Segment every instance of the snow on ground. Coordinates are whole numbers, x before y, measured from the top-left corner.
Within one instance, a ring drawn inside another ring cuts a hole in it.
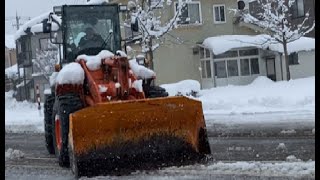
[[[173,179],[199,179],[199,177],[206,175],[206,177],[214,177],[214,175],[236,175],[236,177],[240,177],[240,175],[255,176],[259,179],[263,177],[279,177],[287,179],[288,178],[300,178],[304,177],[313,178],[315,177],[315,161],[299,162],[301,161],[283,162],[256,162],[241,161],[237,162],[217,162],[206,165],[202,165],[198,164],[194,165],[179,167],[170,167],[159,170],[153,171],[140,171],[132,173],[130,176],[121,176],[121,178],[126,179],[135,179],[134,177],[136,176],[140,179],[166,179],[164,180]],[[80,179],[117,179],[110,176],[109,177],[103,176],[99,176],[91,178],[83,177]],[[231,178],[234,179],[235,177]]]
[[[261,124],[265,125],[270,124],[281,124],[290,129],[284,129],[281,133],[294,133],[294,127],[287,126],[294,124],[299,125],[314,124],[315,118],[315,77],[304,78],[295,80],[274,82],[264,77],[259,77],[250,84],[243,86],[228,86],[202,90],[201,91],[199,83],[193,80],[187,80],[172,84],[161,85],[169,92],[169,96],[173,96],[179,92],[186,93],[192,90],[199,91],[198,97],[194,98],[202,101],[203,108],[207,126],[212,127],[216,124],[226,124],[230,125],[239,124]],[[12,97],[12,92],[6,93],[5,116],[6,131],[11,130],[23,131],[27,128],[31,128],[36,131],[43,131],[43,115],[39,116],[39,112],[36,104],[25,102],[16,102]],[[12,125],[21,125],[26,128],[17,129]]]
[[[5,161],[6,161],[10,159],[12,160],[13,159],[17,159],[22,158],[24,157],[24,153],[22,151],[10,148],[5,152]]]
[[[16,132],[43,132],[44,130],[43,117],[43,107],[40,112],[37,108],[37,104],[36,103],[32,103],[25,101],[21,102],[17,102],[12,96],[13,92],[11,91],[5,93],[5,130],[11,132],[9,131]]]
[[[174,96],[178,94],[187,95],[191,93],[192,91],[196,92],[200,92],[200,83],[198,81],[194,80],[185,80],[172,84],[164,84],[160,86],[163,88],[165,88],[169,95],[170,96]]]

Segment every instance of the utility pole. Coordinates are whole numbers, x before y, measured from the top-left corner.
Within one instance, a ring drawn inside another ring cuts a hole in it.
[[[16,10],[16,24],[14,24],[12,25],[17,27],[16,28],[18,31],[20,27],[20,25],[24,25],[19,22],[21,18],[20,15],[19,17]]]

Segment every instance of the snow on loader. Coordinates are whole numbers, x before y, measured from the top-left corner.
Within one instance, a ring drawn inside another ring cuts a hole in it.
[[[91,176],[105,174],[121,174],[131,170],[173,165],[203,158],[206,154],[210,154],[201,102],[181,96],[169,97],[163,88],[151,85],[150,80],[154,79],[154,72],[140,65],[134,60],[129,61],[122,51],[116,51],[121,49],[119,17],[119,6],[115,4],[107,5],[63,5],[60,12],[49,15],[49,20],[43,22],[44,32],[51,33],[61,33],[61,44],[58,38],[53,42],[62,46],[63,51],[61,60],[56,72],[51,76],[52,94],[46,97],[45,106],[45,129],[46,145],[49,153],[56,155],[60,166],[66,167],[70,166],[76,177],[83,176]],[[58,31],[52,32],[50,28],[58,24]],[[58,15],[62,16],[62,22],[59,22]],[[80,33],[86,34],[79,39]],[[138,79],[143,76],[144,80]]]

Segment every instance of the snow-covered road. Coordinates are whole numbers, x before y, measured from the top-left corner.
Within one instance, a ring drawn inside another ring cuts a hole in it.
[[[209,158],[208,162],[204,164],[197,164],[179,167],[169,167],[159,170],[139,171],[133,172],[129,175],[125,175],[120,177],[114,176],[102,176],[90,178],[91,179],[166,179],[301,179],[305,178],[314,179],[315,173],[315,163],[314,158],[315,152],[314,143],[314,137],[296,137],[262,138],[243,137],[241,138],[209,138],[210,143],[213,153]],[[21,151],[22,156],[15,156],[11,158],[7,158],[5,165],[6,166],[5,175],[6,179],[31,179],[35,180],[42,179],[61,179],[59,180],[73,179],[73,175],[69,169],[59,167],[57,161],[54,156],[48,154],[44,146],[44,135],[32,133],[28,134],[24,133],[19,134],[7,133],[5,147],[7,151],[11,148],[17,151]],[[83,176],[81,179],[90,179]]]

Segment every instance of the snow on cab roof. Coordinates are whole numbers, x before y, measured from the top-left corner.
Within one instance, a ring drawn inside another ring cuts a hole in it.
[[[208,48],[209,49],[216,55],[224,53],[232,49],[239,48],[250,47],[254,47],[263,49],[267,49],[278,52],[283,53],[283,48],[281,44],[279,43],[271,42],[266,41],[271,39],[270,35],[261,34],[259,35],[228,35],[218,36],[206,38],[203,42],[204,47]],[[288,43],[288,52],[289,54],[294,52],[315,50],[315,39],[313,38],[305,37],[301,37],[301,38],[295,41]]]

